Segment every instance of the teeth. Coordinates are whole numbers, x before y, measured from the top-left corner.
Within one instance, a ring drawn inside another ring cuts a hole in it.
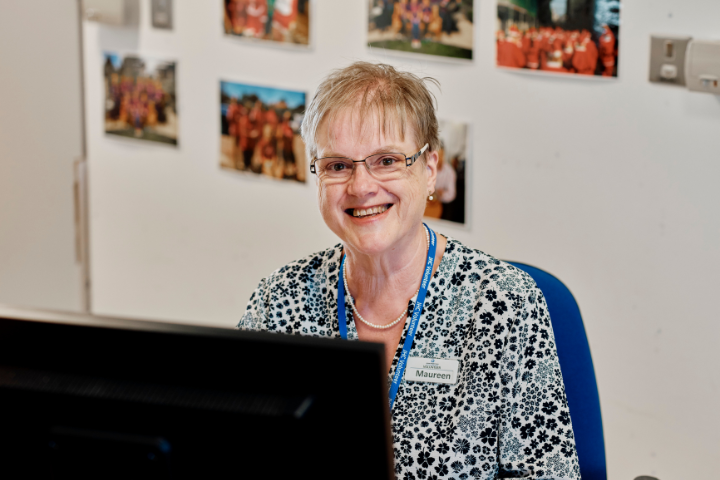
[[[379,206],[366,209],[353,209],[353,216],[358,217],[362,217],[366,216],[379,214],[385,212],[388,207],[384,206]]]

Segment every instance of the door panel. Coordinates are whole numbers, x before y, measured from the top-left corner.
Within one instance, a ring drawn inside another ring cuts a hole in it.
[[[0,303],[33,307],[75,311],[84,309],[81,263],[77,257],[74,194],[74,164],[83,154],[79,12],[77,0],[0,0]]]

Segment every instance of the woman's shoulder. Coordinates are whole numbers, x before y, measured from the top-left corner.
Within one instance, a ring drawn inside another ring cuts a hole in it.
[[[323,283],[327,281],[327,275],[332,274],[338,269],[342,251],[342,244],[338,244],[334,246],[318,252],[313,253],[289,263],[276,270],[266,277],[262,282],[267,286],[271,286],[287,282],[296,282],[300,284],[317,283]]]
[[[284,331],[292,334],[297,320],[304,321],[305,314],[300,312],[312,312],[318,310],[321,304],[321,296],[327,292],[329,282],[336,281],[342,245],[335,246],[306,256],[285,265],[261,280],[249,300],[244,314],[237,327],[247,330]],[[293,324],[287,323],[293,319]]]
[[[457,280],[479,284],[479,291],[490,289],[517,294],[526,294],[537,289],[536,284],[531,276],[519,268],[505,261],[499,259],[478,249],[473,249],[450,237],[447,237],[447,245],[445,253],[448,257],[448,266]]]

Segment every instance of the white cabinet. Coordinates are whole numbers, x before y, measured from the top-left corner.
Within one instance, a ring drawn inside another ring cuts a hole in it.
[[[79,7],[77,0],[59,0],[36,2],[21,0],[9,0],[0,2],[0,303],[31,307],[76,311],[84,310],[82,270],[77,251],[74,196],[74,162],[83,156],[83,142]]]

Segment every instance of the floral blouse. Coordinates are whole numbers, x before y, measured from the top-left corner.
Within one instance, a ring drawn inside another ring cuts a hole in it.
[[[551,324],[543,295],[529,275],[480,251],[467,248],[459,242],[449,238],[439,267],[431,280],[410,357],[457,359],[459,363],[457,383],[453,385],[402,380],[392,412],[392,428],[397,479],[493,479],[499,477],[542,479],[580,479],[572,427]],[[339,337],[337,299],[338,275],[343,245],[338,245],[286,265],[262,280],[250,300],[238,328],[323,337]],[[349,302],[346,306],[348,341],[359,340]],[[393,376],[410,322],[407,321],[390,370],[389,379]],[[414,302],[413,298],[409,303],[410,317]]]

